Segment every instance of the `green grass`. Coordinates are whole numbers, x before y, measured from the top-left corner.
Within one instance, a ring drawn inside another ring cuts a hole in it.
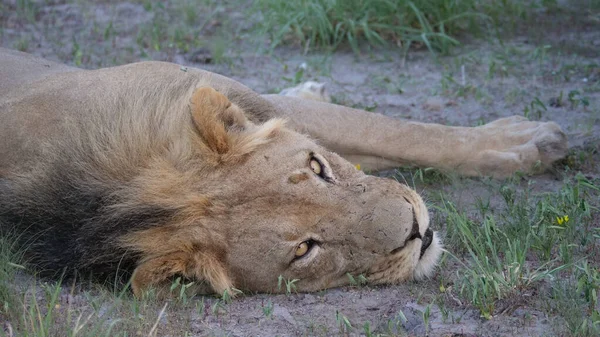
[[[393,42],[404,45],[408,48],[413,42],[422,43],[432,50],[448,51],[449,47],[459,43],[453,38],[454,34],[470,25],[477,15],[472,1],[449,1],[445,0],[421,1],[350,0],[346,1],[324,0],[305,0],[293,1],[259,0],[256,7],[262,12],[264,20],[264,31],[270,34],[272,40],[271,47],[275,47],[287,41],[298,41],[308,49],[312,47],[327,47],[335,49],[342,43],[347,43],[358,53],[361,41],[367,41],[370,46],[381,46]]]
[[[354,328],[348,317],[346,316],[338,310],[336,310],[335,313],[335,319],[339,329],[340,334],[343,335],[347,335],[351,333]]]
[[[529,10],[535,4],[524,4],[520,1],[508,0],[493,2],[478,0],[400,0],[396,1],[380,0],[349,0],[345,1],[327,0],[300,0],[294,1],[258,0],[255,7],[263,16],[262,31],[270,36],[271,48],[288,43],[300,43],[306,51],[316,48],[324,48],[333,50],[343,44],[349,44],[356,53],[366,46],[376,47],[393,44],[407,50],[415,44],[427,47],[430,51],[446,53],[453,47],[459,44],[458,35],[465,33],[476,34],[486,31],[491,32],[508,23],[514,24],[526,17]]]
[[[26,20],[31,23],[35,22],[38,11],[39,4],[34,1],[30,0],[17,0],[15,4],[16,4],[16,9],[18,15]]]
[[[20,309],[17,296],[15,296],[15,288],[17,283],[16,279],[18,270],[23,269],[22,262],[22,254],[15,246],[15,237],[10,233],[0,233],[0,319],[4,317],[13,317]]]
[[[81,282],[70,284],[60,281],[47,281],[38,279],[24,270],[22,251],[16,248],[14,236],[3,233],[0,237],[0,337],[22,336],[27,337],[65,336],[69,337],[132,336],[157,336],[167,334],[185,336],[188,332],[189,322],[192,313],[201,318],[210,315],[217,316],[226,310],[226,306],[230,299],[192,298],[184,292],[190,286],[175,279],[171,288],[172,298],[166,301],[150,296],[140,299],[133,297],[128,288],[115,290],[108,286],[97,285]]]
[[[278,278],[278,286],[277,286],[279,291],[282,291],[282,289],[285,289],[285,294],[287,295],[291,295],[292,293],[296,293],[296,287],[295,283],[299,281],[299,279],[285,279],[283,276],[279,275]]]
[[[164,52],[170,54],[194,52],[200,48],[206,48],[211,55],[209,62],[220,63],[226,61],[227,46],[231,43],[231,37],[235,32],[232,27],[226,26],[230,31],[219,29],[216,33],[212,31],[211,24],[228,25],[227,18],[217,14],[221,8],[218,2],[210,0],[188,0],[179,2],[164,4],[160,2],[144,1],[144,9],[152,15],[152,19],[139,25],[136,40],[141,56],[149,57],[156,52]]]
[[[559,280],[552,285],[547,304],[547,311],[553,314],[559,315],[562,319],[557,324],[556,331],[564,335],[581,336],[596,336],[600,335],[600,310],[598,306],[598,292],[600,288],[600,272],[597,267],[592,266],[586,260],[577,265],[572,276],[563,280]]]
[[[457,285],[461,296],[479,310],[483,318],[491,319],[497,312],[497,304],[504,300],[513,300],[521,294],[541,285],[542,280],[554,286],[567,275],[579,275],[576,288],[572,287],[568,290],[579,295],[578,303],[585,303],[572,310],[577,310],[579,317],[585,317],[586,322],[577,333],[586,333],[600,327],[600,317],[597,304],[597,294],[600,289],[597,267],[590,267],[589,252],[598,251],[600,243],[593,217],[598,215],[600,188],[597,182],[590,181],[579,173],[573,177],[565,179],[561,187],[555,192],[533,194],[531,186],[520,186],[514,181],[508,181],[493,188],[501,197],[503,205],[493,208],[488,200],[476,202],[477,214],[458,207],[448,200],[444,200],[440,210],[447,222],[446,243],[462,266],[457,272]]]

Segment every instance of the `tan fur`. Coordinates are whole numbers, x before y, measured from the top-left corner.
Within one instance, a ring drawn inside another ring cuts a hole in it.
[[[348,275],[364,274],[374,284],[387,284],[431,276],[443,248],[435,232],[430,247],[421,253],[423,238],[430,232],[428,211],[417,192],[395,181],[366,175],[353,166],[383,168],[407,162],[473,174],[503,176],[519,169],[526,170],[537,161],[546,166],[565,152],[567,139],[554,123],[527,122],[519,119],[501,120],[479,128],[459,128],[399,121],[375,114],[329,104],[276,95],[260,96],[238,83],[215,74],[166,63],[148,62],[92,71],[76,70],[13,51],[0,51],[0,204],[3,214],[16,214],[13,226],[26,226],[22,214],[31,214],[35,226],[69,237],[69,228],[60,223],[38,224],[38,219],[53,219],[46,214],[74,221],[59,208],[74,202],[74,212],[101,200],[88,219],[83,213],[75,248],[52,247],[54,240],[43,243],[41,265],[58,263],[54,256],[42,257],[45,251],[70,253],[76,261],[57,259],[69,269],[108,270],[122,258],[135,264],[132,281],[134,293],[140,295],[150,288],[168,289],[169,281],[178,276],[202,283],[200,292],[233,293],[233,288],[252,291],[279,292],[278,279],[296,280],[297,291],[311,291],[348,284]],[[45,210],[44,203],[81,192],[85,203],[78,205],[78,197]],[[306,256],[296,260],[293,253],[303,241],[313,244]],[[323,165],[321,174],[316,174],[310,163],[315,158]],[[309,133],[329,149],[320,146],[301,133]],[[87,196],[88,189],[99,195]]]

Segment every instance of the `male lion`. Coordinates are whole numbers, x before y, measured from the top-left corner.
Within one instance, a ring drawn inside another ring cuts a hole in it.
[[[351,163],[375,170],[407,163],[436,167],[469,175],[484,174],[503,177],[517,170],[529,170],[536,162],[544,166],[565,155],[566,137],[555,123],[530,122],[516,116],[474,128],[454,127],[398,121],[384,116],[330,104],[276,95],[261,96],[236,82],[218,75],[161,62],[145,62],[92,71],[75,69],[18,52],[0,49],[0,220],[2,232],[16,231],[31,263],[44,275],[76,272],[103,278],[130,271],[133,291],[138,296],[149,288],[164,289],[176,275],[199,282],[201,292],[220,293],[234,289],[278,293],[278,278],[295,279],[297,291],[312,291],[349,284],[349,275],[363,275],[374,284],[394,283],[431,276],[442,250],[437,234],[430,229],[428,212],[421,198],[412,189],[395,181],[366,175]],[[323,148],[299,132],[306,133],[319,140]]]

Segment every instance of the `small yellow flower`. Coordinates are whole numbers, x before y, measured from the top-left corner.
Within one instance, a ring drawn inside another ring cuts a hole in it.
[[[561,217],[556,217],[556,221],[559,225],[563,225],[563,223],[566,224],[569,220],[569,216],[567,215],[565,215]]]
[[[361,170],[361,165],[360,164],[356,164],[355,167],[357,170]]]

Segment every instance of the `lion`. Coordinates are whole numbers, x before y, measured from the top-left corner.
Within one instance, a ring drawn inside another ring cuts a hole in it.
[[[568,141],[556,123],[531,122],[514,116],[473,128],[409,122],[332,104],[279,95],[261,95],[228,78],[201,70],[163,62],[144,62],[96,70],[80,70],[15,51],[0,48],[0,224],[2,232],[16,232],[29,261],[42,276],[81,275],[100,279],[129,278],[134,295],[141,296],[151,289],[167,291],[176,276],[196,282],[198,293],[232,294],[236,291],[282,293],[281,280],[293,280],[297,291],[306,292],[351,284],[353,277],[362,276],[372,284],[393,284],[432,276],[443,250],[439,234],[431,229],[427,207],[416,191],[397,181],[365,174],[355,164],[370,169],[383,169],[404,164],[431,166],[468,175],[506,176],[518,170],[545,167],[565,154]]]

